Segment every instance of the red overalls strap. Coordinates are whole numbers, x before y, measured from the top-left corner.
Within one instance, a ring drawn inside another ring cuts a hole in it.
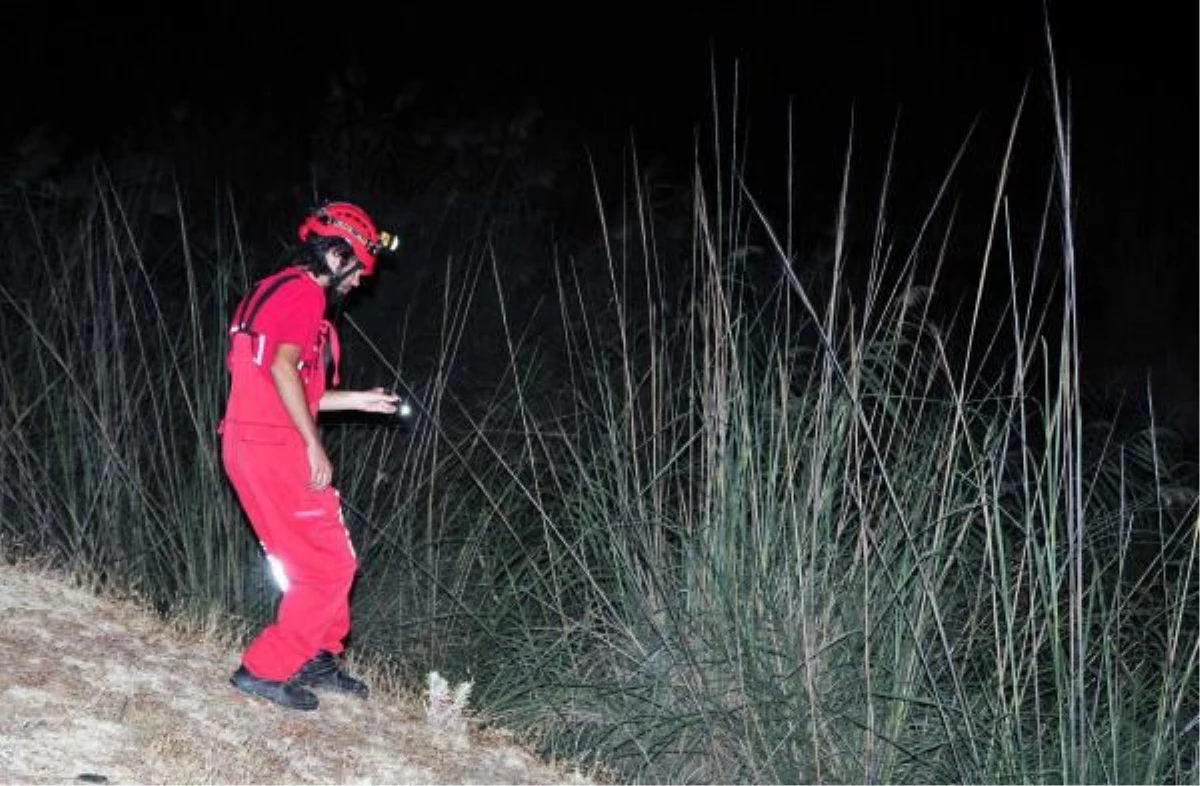
[[[252,292],[241,300],[235,312],[230,332],[242,332],[253,333],[252,327],[254,319],[266,301],[286,283],[302,278],[302,274],[296,274],[278,277],[268,285],[264,286],[264,282],[260,282]]]
[[[224,418],[218,429],[223,430],[226,423],[234,422],[286,426],[292,423],[279,400],[273,383],[263,367],[271,361],[263,356],[274,338],[259,330],[256,323],[262,309],[274,295],[291,282],[305,282],[307,275],[301,271],[293,269],[283,271],[259,282],[251,292],[242,299],[236,310],[229,330],[230,340],[226,363],[231,375],[231,384]],[[319,400],[324,391],[325,376],[314,373],[319,364],[323,329],[303,342],[303,354],[299,367],[310,408],[315,418]]]
[[[227,366],[233,378],[226,413],[226,420],[266,424],[289,425],[290,419],[277,399],[269,376],[261,378],[245,367],[254,366],[261,369],[271,361],[263,356],[276,338],[257,330],[256,321],[263,306],[290,281],[306,281],[307,275],[295,269],[282,271],[271,278],[262,280],[237,306],[229,332],[231,338],[227,358]],[[340,345],[335,327],[329,320],[321,319],[312,336],[303,340],[298,366],[310,411],[315,419],[328,382],[339,386]]]
[[[340,343],[336,329],[332,323],[323,319],[319,331],[319,342],[321,350],[321,371],[323,375],[329,376],[334,387],[340,384],[339,374],[340,356]]]

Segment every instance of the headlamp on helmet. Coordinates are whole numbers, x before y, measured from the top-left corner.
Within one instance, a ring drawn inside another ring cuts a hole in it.
[[[363,264],[363,275],[371,275],[374,271],[377,255],[385,251],[396,251],[400,241],[395,234],[385,231],[379,231],[367,213],[355,205],[344,202],[332,202],[322,206],[307,215],[298,229],[298,234],[301,241],[307,240],[311,234],[342,238],[350,244],[357,259]]]

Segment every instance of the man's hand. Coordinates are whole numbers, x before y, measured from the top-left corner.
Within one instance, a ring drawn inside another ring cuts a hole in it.
[[[401,398],[396,394],[388,392],[383,387],[377,387],[366,391],[357,391],[356,394],[359,398],[357,409],[361,411],[390,415],[396,412]]]
[[[332,481],[333,467],[319,440],[314,440],[308,444],[306,449],[310,470],[309,490],[321,491],[328,487]]]

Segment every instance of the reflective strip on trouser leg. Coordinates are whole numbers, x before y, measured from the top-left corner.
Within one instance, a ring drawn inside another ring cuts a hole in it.
[[[265,557],[272,578],[281,593],[286,593],[289,587],[289,582],[285,570],[281,561],[276,556],[266,552]]]
[[[226,426],[224,456],[227,471],[263,548],[287,580],[275,622],[264,629],[247,649],[242,662],[258,678],[286,680],[322,648],[339,654],[350,625],[348,598],[357,563],[343,520],[336,490],[311,491],[307,487],[309,470],[305,451],[296,434],[286,429],[265,430]]]

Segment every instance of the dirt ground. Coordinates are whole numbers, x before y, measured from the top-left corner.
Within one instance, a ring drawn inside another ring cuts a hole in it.
[[[416,692],[408,698],[376,689],[369,701],[323,693],[317,712],[294,712],[239,693],[227,684],[241,653],[201,633],[176,630],[131,600],[101,597],[41,568],[0,564],[0,784],[97,783],[124,784],[297,784],[320,783],[387,784],[584,784],[594,782],[578,771],[545,763],[509,735],[473,723],[433,724]]]

